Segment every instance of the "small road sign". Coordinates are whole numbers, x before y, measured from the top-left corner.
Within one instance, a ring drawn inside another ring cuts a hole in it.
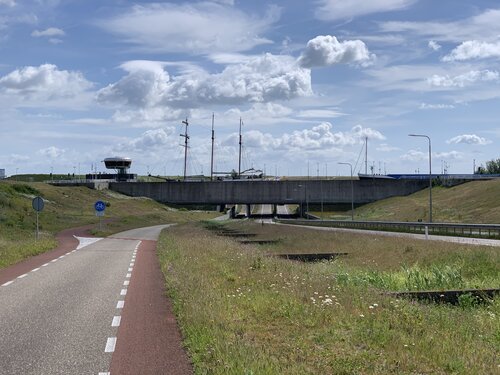
[[[32,206],[35,211],[39,212],[43,210],[44,206],[44,202],[42,198],[38,196],[32,200]]]
[[[95,202],[94,206],[96,211],[99,212],[103,212],[105,210],[106,206],[104,202],[102,201],[99,201]]]

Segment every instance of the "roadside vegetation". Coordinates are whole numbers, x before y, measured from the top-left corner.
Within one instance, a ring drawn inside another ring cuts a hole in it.
[[[98,191],[83,187],[57,187],[42,183],[25,183],[13,181],[2,181],[0,185],[0,268],[8,266],[28,257],[50,250],[56,246],[55,234],[59,231],[68,228],[92,224],[96,226],[91,232],[96,235],[102,236],[137,227],[174,222],[179,223],[211,218],[218,213],[201,211],[195,212],[182,209],[176,210],[148,199],[142,198],[131,198],[108,190]],[[40,240],[35,242],[36,214],[31,205],[31,201],[36,196],[42,196],[45,202],[45,209],[39,214]],[[102,231],[98,231],[98,219],[95,215],[93,204],[98,200],[102,200],[108,203],[103,222]]]
[[[388,296],[385,292],[389,290],[441,289],[471,287],[500,287],[500,256],[496,248],[320,231],[304,228],[257,224],[246,222],[227,224],[235,230],[256,233],[256,238],[281,240],[273,245],[243,245],[236,239],[216,235],[222,224],[211,222],[203,225],[188,224],[170,228],[161,235],[159,246],[159,256],[180,325],[197,374],[379,374],[383,373],[406,374],[477,374],[496,373],[499,367],[498,356],[500,345],[500,298],[482,304],[465,295],[457,306],[411,301]],[[284,259],[271,255],[304,252],[344,252],[349,254],[332,261],[306,263]]]
[[[433,201],[433,221],[438,222],[463,223],[500,223],[500,179],[485,181],[473,181],[453,187],[434,186],[432,191]],[[361,206],[355,209],[354,220],[390,221],[410,221],[427,220],[429,215],[429,192],[427,188],[416,193],[403,197],[394,197]],[[350,219],[350,211],[325,212],[311,212],[326,219]]]

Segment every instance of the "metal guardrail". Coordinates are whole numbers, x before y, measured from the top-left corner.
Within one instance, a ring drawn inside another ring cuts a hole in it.
[[[442,235],[464,237],[483,238],[500,239],[500,224],[470,224],[448,223],[403,222],[367,221],[351,221],[329,220],[307,220],[285,219],[276,219],[277,222],[289,224],[306,225],[330,227],[358,229],[399,232],[425,234],[427,229],[427,233],[433,235]]]

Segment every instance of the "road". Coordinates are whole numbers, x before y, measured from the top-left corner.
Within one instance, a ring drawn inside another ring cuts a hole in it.
[[[82,240],[88,244],[78,249],[71,250],[8,281],[4,281],[0,287],[0,374],[109,374],[110,367],[119,368],[124,363],[121,370],[111,372],[118,374],[139,373],[144,374],[165,373],[168,363],[132,363],[126,358],[137,358],[129,354],[134,352],[145,353],[157,350],[143,342],[164,343],[160,350],[173,350],[179,365],[173,364],[174,373],[190,373],[189,362],[180,347],[180,337],[162,289],[164,282],[155,257],[156,241],[160,232],[166,226],[157,226],[124,232],[96,242]],[[166,332],[175,342],[169,349],[162,336]],[[13,266],[0,273],[12,275],[17,266]],[[156,329],[156,331],[136,332],[133,325],[138,325],[141,330]],[[131,347],[128,342],[135,343],[140,342],[144,347]],[[146,308],[133,305],[147,303]],[[115,349],[121,353],[115,356]],[[148,319],[146,323],[139,322]]]

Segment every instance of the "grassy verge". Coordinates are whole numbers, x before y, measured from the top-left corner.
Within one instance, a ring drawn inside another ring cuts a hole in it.
[[[500,179],[486,181],[475,181],[449,188],[437,186],[433,188],[433,221],[438,222],[475,223],[500,223]],[[394,221],[416,221],[420,219],[424,221],[428,219],[429,191],[425,189],[405,197],[394,197],[361,206],[355,209],[355,220]],[[340,211],[331,212],[325,211],[323,212],[310,212],[313,214],[328,219],[350,219],[350,212]]]
[[[461,280],[467,283],[498,283],[498,256],[489,249],[464,247],[442,248],[440,243],[392,239],[317,232],[271,226],[244,227],[262,237],[278,236],[282,240],[274,246],[254,246],[242,245],[231,239],[220,237],[199,226],[188,224],[169,229],[162,235],[159,245],[160,259],[182,331],[197,374],[273,374],[434,373],[484,374],[498,371],[498,351],[500,344],[500,300],[474,307],[470,305],[454,306],[416,303],[394,299],[380,293],[387,285],[362,275],[397,275],[405,267],[417,267],[422,272],[462,263]],[[342,250],[350,253],[342,262],[300,263],[264,255],[286,251],[302,252],[307,248],[311,251]],[[497,261],[481,274],[476,274],[492,261]],[[453,277],[448,284],[455,285]]]
[[[0,268],[13,264],[31,256],[50,250],[56,246],[55,234],[63,229],[91,224],[95,225],[94,234],[102,236],[137,227],[166,223],[192,221],[214,217],[218,214],[214,212],[197,212],[181,210],[175,210],[148,199],[127,197],[110,191],[97,191],[82,187],[56,187],[42,183],[25,183],[2,181],[0,185]],[[34,240],[36,214],[31,205],[33,196],[42,196],[45,201],[45,207],[39,216],[41,240]],[[93,205],[96,200],[102,200],[109,203],[104,218],[108,221],[103,226],[102,230],[98,231],[98,219],[95,215]]]

